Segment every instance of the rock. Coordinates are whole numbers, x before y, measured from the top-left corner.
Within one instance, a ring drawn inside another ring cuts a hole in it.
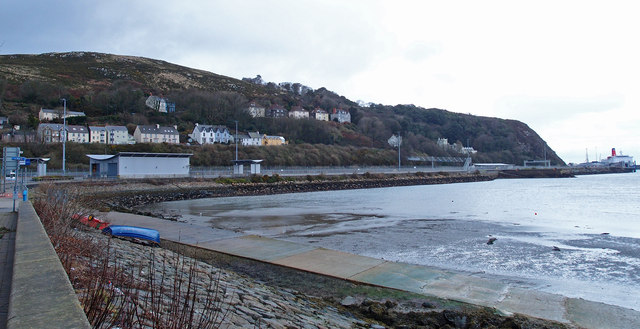
[[[492,245],[497,239],[498,238],[492,237],[487,241],[487,245]]]
[[[436,307],[433,303],[427,302],[426,301],[422,303],[422,307],[432,309],[432,308],[436,308]]]
[[[560,251],[562,250],[558,247],[557,246],[553,246],[553,251]]]
[[[356,305],[358,304],[356,299],[355,298],[351,296],[348,296],[346,297],[339,303],[343,306],[351,306]]]

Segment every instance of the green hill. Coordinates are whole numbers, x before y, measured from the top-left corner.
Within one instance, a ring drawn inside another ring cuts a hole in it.
[[[461,156],[454,148],[444,149],[436,144],[437,138],[447,138],[452,145],[472,147],[479,152],[473,155],[474,162],[499,162],[521,164],[525,160],[542,158],[546,143],[523,122],[461,114],[438,109],[427,109],[411,105],[372,105],[364,107],[324,88],[313,90],[296,83],[283,84],[261,83],[255,79],[240,80],[153,59],[86,52],[36,54],[34,55],[0,55],[0,115],[9,117],[11,124],[19,125],[25,129],[33,129],[38,125],[37,114],[40,108],[62,108],[61,98],[66,98],[68,110],[86,112],[87,118],[78,123],[127,125],[131,133],[137,124],[176,125],[181,135],[181,141],[185,142],[195,123],[208,124],[221,124],[233,128],[237,119],[241,131],[259,131],[267,134],[284,136],[291,145],[254,151],[253,156],[266,158],[267,163],[313,165],[391,164],[393,151],[387,142],[388,137],[399,131],[403,135],[402,155],[407,156]],[[256,101],[265,106],[279,104],[288,109],[297,105],[309,110],[319,107],[328,110],[340,108],[350,111],[352,123],[342,124],[309,120],[253,118],[244,111],[249,101]],[[186,147],[196,154],[200,165],[227,165],[231,159],[223,149],[195,146]],[[145,106],[144,102],[149,95],[159,95],[168,98],[176,104],[176,113],[159,113]],[[552,150],[546,147],[546,154],[553,164],[565,164]],[[199,156],[200,152],[219,152],[225,157]],[[35,148],[34,153],[42,153],[53,148]],[[121,147],[107,148],[102,152],[117,152]],[[147,147],[158,151],[163,146]],[[337,155],[334,160],[325,153]],[[295,158],[286,154],[296,153]],[[355,156],[344,156],[345,152]]]

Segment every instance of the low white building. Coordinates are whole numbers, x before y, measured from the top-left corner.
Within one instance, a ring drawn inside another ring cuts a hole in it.
[[[138,125],[134,133],[134,136],[136,143],[158,143],[179,144],[179,134],[176,127],[164,127],[157,125]]]
[[[193,132],[188,136],[193,140],[200,144],[227,143],[231,142],[232,138],[230,132],[226,126],[218,125],[203,125],[196,123]]]
[[[133,152],[121,152],[115,155],[87,155],[90,160],[90,175],[97,178],[102,177],[138,178],[157,177],[189,177],[190,158],[193,154],[179,153],[155,153]]]

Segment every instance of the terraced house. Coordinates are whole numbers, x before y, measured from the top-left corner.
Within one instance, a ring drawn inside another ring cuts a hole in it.
[[[105,128],[107,136],[107,144],[130,144],[135,142],[130,140],[130,136],[128,130],[125,126],[114,126],[107,125]]]
[[[42,123],[38,125],[37,132],[37,138],[41,141],[45,143],[59,143],[63,141],[63,137],[64,135],[63,130],[64,128],[62,124]]]
[[[193,132],[188,136],[193,140],[200,144],[227,143],[231,142],[232,138],[227,127],[220,125],[203,125],[196,123]]]
[[[68,125],[66,126],[67,134],[66,133],[68,142],[82,143],[89,143],[89,132],[86,126],[72,125]]]
[[[106,144],[107,140],[105,127],[97,126],[89,126],[90,143],[97,143]]]
[[[158,143],[179,144],[179,134],[176,127],[162,127],[156,124],[157,125],[138,125],[134,133],[134,136],[136,143]]]

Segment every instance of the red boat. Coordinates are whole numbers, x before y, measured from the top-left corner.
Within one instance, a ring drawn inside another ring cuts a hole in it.
[[[92,215],[86,215],[82,216],[78,214],[76,214],[72,216],[73,219],[78,220],[82,223],[88,226],[101,230],[107,227],[111,223],[104,221],[97,218]]]

